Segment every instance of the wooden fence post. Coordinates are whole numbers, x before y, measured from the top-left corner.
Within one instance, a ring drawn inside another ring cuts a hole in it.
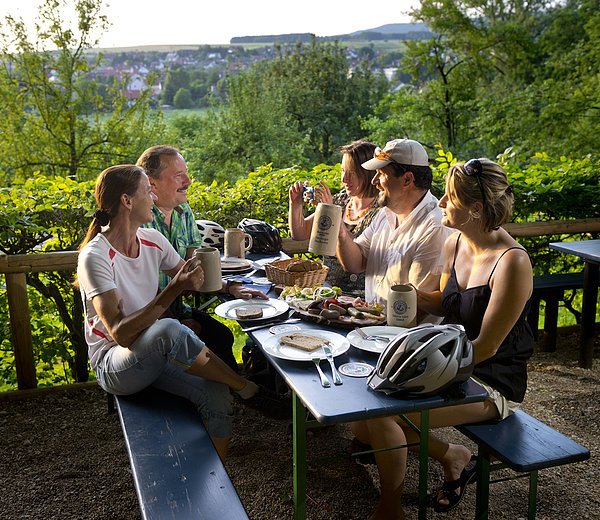
[[[7,293],[14,350],[18,389],[29,389],[37,387],[37,382],[33,352],[27,289],[26,277],[25,273],[5,273],[6,280]]]

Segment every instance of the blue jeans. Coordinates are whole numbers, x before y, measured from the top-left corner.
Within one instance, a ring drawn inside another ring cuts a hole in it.
[[[223,438],[231,436],[233,420],[232,397],[227,385],[192,375],[186,372],[204,347],[204,343],[189,329],[174,319],[160,319],[139,336],[129,349],[118,345],[108,350],[96,368],[96,376],[101,387],[107,392],[118,395],[127,395],[140,391],[149,386],[183,397],[191,401],[199,411],[207,431],[211,437]]]

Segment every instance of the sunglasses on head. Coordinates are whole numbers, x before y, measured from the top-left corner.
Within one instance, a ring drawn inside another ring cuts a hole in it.
[[[402,165],[395,160],[389,153],[383,150],[379,147],[376,147],[374,151],[374,158],[380,160],[393,162],[398,168],[402,170],[402,174],[406,173],[407,169],[404,165]]]
[[[483,202],[486,202],[486,198],[481,179],[483,172],[483,168],[481,162],[477,159],[472,159],[463,164],[463,170],[467,176],[475,176],[482,196]]]

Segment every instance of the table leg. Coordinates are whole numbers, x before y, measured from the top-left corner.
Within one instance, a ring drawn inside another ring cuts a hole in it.
[[[579,366],[585,368],[591,368],[593,359],[593,341],[595,329],[596,306],[598,290],[599,276],[599,268],[598,264],[586,262],[584,270],[584,283],[582,307],[582,318],[580,332],[580,345]]]
[[[428,441],[429,419],[429,410],[421,410],[420,437],[419,466],[419,494],[418,498],[419,512],[418,516],[419,520],[425,520],[427,516],[427,502],[428,466]]]
[[[293,476],[294,498],[294,520],[305,520],[306,516],[306,410],[295,392],[292,392],[293,420]]]

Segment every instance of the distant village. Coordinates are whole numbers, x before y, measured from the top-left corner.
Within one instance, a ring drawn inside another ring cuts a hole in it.
[[[212,78],[220,79],[227,73],[233,73],[246,70],[259,61],[273,59],[276,55],[274,46],[268,45],[245,51],[241,46],[223,47],[202,46],[195,50],[184,49],[167,52],[135,50],[114,52],[104,51],[102,64],[94,71],[94,80],[109,81],[112,77],[126,81],[125,97],[136,100],[145,89],[150,88],[153,98],[164,108],[170,108],[170,103],[164,103],[163,92],[168,71],[213,71]],[[348,61],[351,70],[363,60],[368,59],[374,64],[373,71],[383,73],[388,80],[392,81],[399,65],[400,56],[385,60],[381,52],[370,49],[366,52],[348,45],[346,52]],[[211,94],[217,92],[217,80],[210,87]]]
[[[149,88],[156,105],[166,109],[172,108],[177,91],[184,89],[189,91],[194,106],[202,106],[203,100],[210,95],[218,94],[218,82],[228,73],[235,73],[249,69],[256,62],[273,59],[277,54],[277,48],[292,49],[300,42],[308,42],[313,36],[309,34],[296,34],[291,35],[233,38],[231,45],[217,46],[201,45],[195,48],[185,47],[166,50],[144,49],[101,50],[103,57],[100,67],[95,70],[93,80],[107,83],[113,78],[126,82],[125,96],[132,100],[137,99],[143,91]],[[389,24],[380,28],[338,37],[316,38],[325,42],[338,38],[344,41],[350,72],[360,63],[365,61],[371,64],[373,72],[384,74],[394,89],[402,85],[402,78],[397,72],[400,64],[402,40],[430,37],[422,24]],[[396,51],[380,50],[391,46],[382,47],[372,43],[383,39],[398,42]]]

